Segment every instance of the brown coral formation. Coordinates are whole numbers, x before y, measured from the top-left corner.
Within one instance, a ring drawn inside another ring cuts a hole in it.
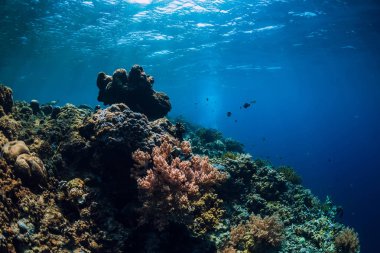
[[[349,228],[346,228],[341,231],[338,234],[335,239],[335,244],[336,252],[339,253],[355,253],[359,252],[360,248],[359,240],[358,235],[353,229]]]
[[[134,111],[143,113],[150,119],[157,119],[165,116],[171,109],[169,98],[165,93],[154,91],[152,87],[154,82],[153,77],[146,74],[141,66],[135,64],[131,69],[129,73],[124,69],[116,69],[112,76],[109,76],[102,72],[98,74],[97,83],[99,90],[98,101],[100,101],[107,105],[118,103],[124,103]]]
[[[0,116],[3,116],[4,114],[8,114],[11,112],[13,104],[13,90],[8,87],[1,84],[0,85]]]
[[[15,140],[21,128],[20,123],[14,119],[11,115],[7,115],[0,117],[0,130],[4,136],[10,140]]]
[[[223,252],[235,252],[239,251],[244,252],[268,252],[274,248],[280,247],[281,242],[284,238],[283,233],[284,228],[278,217],[274,216],[270,216],[262,218],[260,216],[252,215],[247,223],[243,224],[240,224],[232,229],[230,235],[230,243],[229,241],[228,246]]]

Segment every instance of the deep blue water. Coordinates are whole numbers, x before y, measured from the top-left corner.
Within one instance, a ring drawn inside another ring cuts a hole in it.
[[[173,107],[171,116],[182,116],[191,121],[215,128],[245,144],[246,149],[254,156],[271,160],[274,165],[287,164],[295,167],[304,179],[304,185],[323,199],[328,195],[345,209],[343,222],[352,226],[360,233],[362,252],[376,252],[380,223],[379,214],[380,187],[380,5],[374,1],[341,1],[277,0],[243,1],[221,0],[213,1],[115,0],[91,1],[35,0],[23,1],[0,0],[0,82],[12,87],[16,99],[24,100],[37,99],[41,102],[59,100],[61,104],[67,103],[96,105],[97,89],[95,82],[97,73],[101,71],[112,73],[114,69],[121,67],[128,69],[135,63],[141,64],[149,74],[155,76],[155,89],[166,92],[170,96]],[[239,107],[253,100],[257,103],[246,109]],[[233,112],[231,117],[226,116],[227,111]]]

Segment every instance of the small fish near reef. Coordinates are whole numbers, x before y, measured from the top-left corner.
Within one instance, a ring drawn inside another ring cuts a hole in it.
[[[54,106],[58,104],[59,102],[59,100],[53,100],[51,101],[50,101],[44,104],[45,105],[49,105]]]
[[[243,108],[246,109],[252,105],[252,104],[256,104],[256,100],[252,100],[252,101],[249,102],[251,103],[246,102],[243,104]],[[241,106],[240,109],[242,108]]]
[[[252,105],[249,103],[244,103],[243,105],[244,109],[246,109]]]

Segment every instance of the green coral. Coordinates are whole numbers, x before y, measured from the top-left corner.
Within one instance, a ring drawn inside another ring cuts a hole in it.
[[[222,155],[222,159],[229,159],[236,160],[238,158],[238,154],[237,153],[229,152],[229,151],[227,152]]]
[[[217,229],[221,222],[221,220],[226,211],[222,209],[223,200],[219,199],[217,194],[213,193],[206,193],[198,200],[192,203],[194,208],[194,219],[193,223],[189,226],[190,230],[197,236],[203,236],[208,232]]]
[[[300,184],[302,183],[302,179],[292,167],[288,166],[281,166],[277,168],[277,170],[278,172],[285,177],[285,179],[293,184]]]
[[[241,143],[230,138],[226,138],[225,140],[224,138],[224,143],[226,147],[226,150],[230,152],[234,152],[243,153],[244,151],[244,145]]]
[[[208,143],[214,142],[221,139],[222,138],[222,134],[218,131],[216,129],[202,128],[201,128],[196,131],[196,135],[201,139],[201,142],[205,144]]]

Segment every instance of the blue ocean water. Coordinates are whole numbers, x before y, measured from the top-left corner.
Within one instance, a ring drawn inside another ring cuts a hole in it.
[[[329,194],[336,204],[344,206],[344,222],[359,231],[363,252],[377,252],[378,229],[380,225],[379,212],[380,188],[379,184],[380,166],[380,4],[375,1],[268,0],[246,1],[219,0],[215,1],[195,0],[97,0],[89,1],[61,0],[0,0],[0,82],[12,87],[16,99],[25,100],[38,99],[41,103],[56,100],[61,104],[67,103],[97,105],[96,75],[101,71],[109,73],[120,67],[128,69],[135,63],[142,65],[148,74],[155,76],[154,88],[169,94],[173,107],[170,117],[181,116],[190,121],[217,129],[227,136],[238,139],[253,156],[270,160],[275,165],[291,165],[303,176],[304,185],[323,199]],[[250,107],[244,108],[243,103],[251,103]]]

